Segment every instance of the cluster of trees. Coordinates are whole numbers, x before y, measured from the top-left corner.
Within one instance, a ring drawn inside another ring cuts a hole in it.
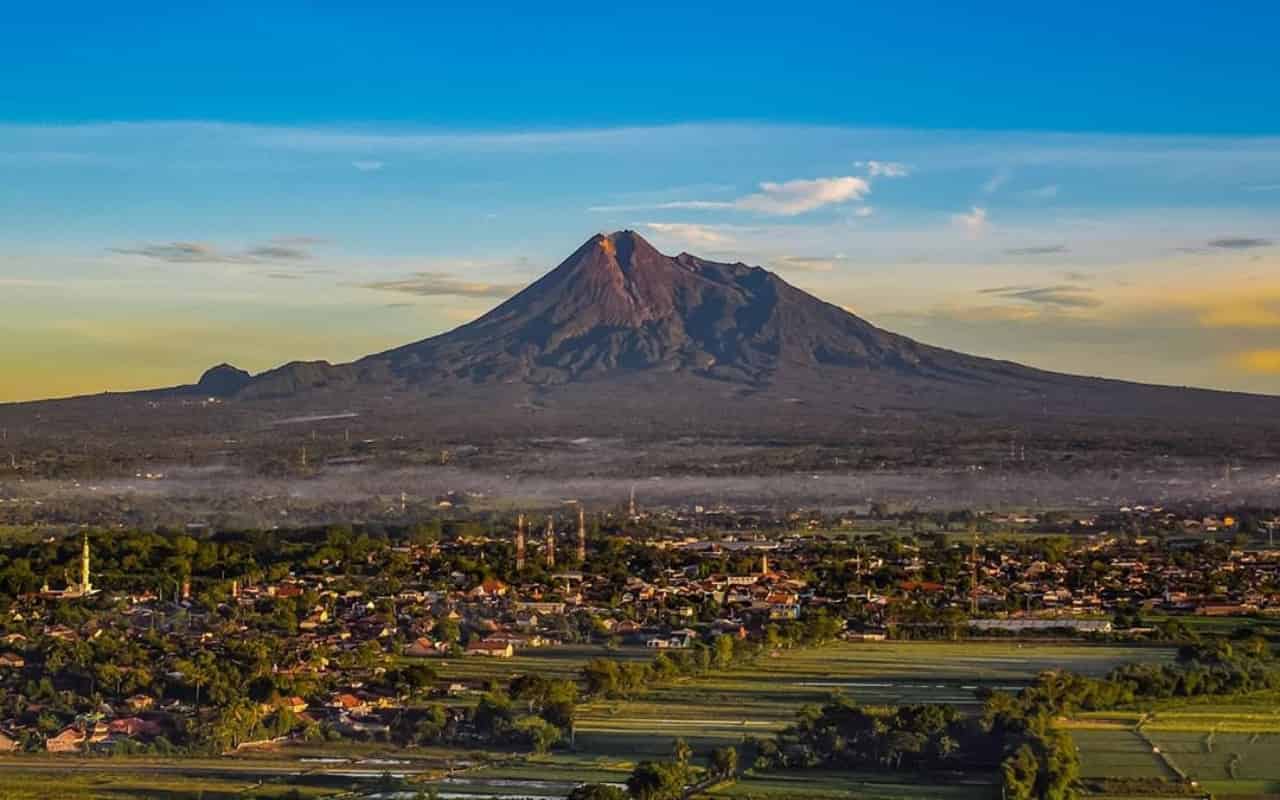
[[[525,674],[514,677],[506,689],[494,687],[482,697],[474,710],[472,719],[476,735],[491,743],[525,746],[537,753],[544,753],[561,741],[572,741],[578,700],[578,686],[573,680],[551,679],[535,674]]]
[[[773,739],[756,743],[755,769],[828,767],[842,769],[908,771],[915,773],[964,769],[999,770],[1006,800],[1061,800],[1072,796],[1072,787],[1078,777],[1079,767],[1074,745],[1067,736],[1050,728],[1051,717],[1044,708],[1026,708],[1007,695],[990,697],[980,717],[966,717],[949,705],[911,705],[890,709],[861,707],[840,696],[820,708],[809,707],[801,711],[797,722]]]
[[[738,771],[739,757],[737,749],[731,746],[716,748],[709,754],[707,767],[701,769],[693,765],[693,750],[681,737],[673,741],[671,757],[663,761],[641,761],[635,768],[626,783],[629,795],[637,800],[678,800],[690,794],[690,789],[702,789],[718,781],[729,780],[735,777]]]
[[[709,643],[695,642],[690,648],[666,650],[647,663],[603,658],[592,659],[581,670],[586,693],[590,697],[618,698],[627,696],[651,685],[664,683],[680,677],[698,677],[755,662],[762,653],[785,647],[811,646],[830,641],[838,635],[843,623],[822,610],[805,615],[803,619],[766,627],[763,640],[741,638],[726,634],[718,636]]]

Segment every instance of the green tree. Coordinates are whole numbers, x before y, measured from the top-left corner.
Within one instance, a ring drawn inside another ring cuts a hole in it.
[[[733,777],[738,769],[739,758],[737,749],[731,746],[716,748],[711,755],[711,769],[714,775],[722,779],[727,779]]]
[[[628,794],[618,787],[607,784],[582,784],[571,791],[566,800],[626,800]]]

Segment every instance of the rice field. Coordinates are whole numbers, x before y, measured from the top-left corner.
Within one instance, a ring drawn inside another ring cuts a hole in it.
[[[1162,648],[988,642],[936,643],[838,643],[821,648],[785,652],[746,668],[652,689],[626,701],[606,701],[584,706],[579,715],[576,746],[582,752],[650,757],[668,753],[672,738],[682,736],[697,750],[741,742],[747,736],[768,736],[790,723],[803,705],[823,702],[837,691],[864,705],[894,705],[914,703],[950,703],[962,708],[977,708],[976,690],[983,687],[1016,691],[1047,669],[1062,668],[1098,676],[1125,662],[1172,659],[1172,651]]]
[[[990,783],[964,781],[938,782],[922,778],[915,780],[893,780],[888,776],[814,770],[792,773],[774,773],[764,776],[749,776],[733,784],[712,789],[706,796],[720,800],[992,800],[999,797],[999,789]]]
[[[1214,698],[1191,702],[1166,702],[1149,711],[1086,713],[1066,723],[1080,751],[1084,779],[1195,781],[1201,788],[1219,797],[1245,798],[1280,797],[1280,693],[1261,693],[1237,698]]]

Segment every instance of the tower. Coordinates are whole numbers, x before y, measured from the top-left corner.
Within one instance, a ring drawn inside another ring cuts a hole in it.
[[[545,548],[545,561],[547,569],[554,569],[556,564],[555,557],[554,516],[549,516],[547,522]]]
[[[523,570],[525,566],[525,551],[526,547],[525,538],[525,518],[523,514],[519,514],[517,522],[516,539],[515,543],[516,555],[516,567],[517,571]]]
[[[586,557],[586,536],[585,509],[579,504],[578,519],[578,533],[577,560],[581,563],[585,563]]]
[[[765,576],[769,575],[769,567],[768,562],[767,553],[763,553],[761,559],[761,575]]]
[[[635,521],[638,517],[636,499],[635,487],[633,484],[630,491],[629,510],[629,516],[630,520]]]
[[[972,616],[976,616],[979,611],[979,581],[978,540],[978,533],[975,531],[972,544],[971,557],[972,574],[971,581],[971,607],[970,612]]]
[[[90,552],[90,546],[87,532],[83,535],[82,548],[82,555],[80,585],[80,590],[83,595],[87,595],[92,594]]]

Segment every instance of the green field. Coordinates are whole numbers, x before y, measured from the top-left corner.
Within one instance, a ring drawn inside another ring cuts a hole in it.
[[[256,781],[208,777],[186,778],[179,776],[159,776],[145,772],[101,774],[60,772],[55,777],[43,772],[22,772],[6,770],[0,777],[0,800],[48,800],[55,798],[73,800],[244,800],[290,800],[331,796],[340,791],[332,787],[319,787],[282,781],[269,784],[261,784]]]
[[[696,751],[741,741],[744,736],[766,736],[790,723],[804,704],[821,703],[837,691],[862,704],[948,703],[976,709],[975,691],[981,687],[1016,691],[1046,669],[1061,668],[1098,676],[1123,663],[1146,660],[1165,661],[1173,654],[1164,648],[987,642],[939,643],[838,643],[821,648],[785,652],[752,666],[717,675],[655,688],[627,701],[600,702],[584,707],[579,716],[577,746],[580,751],[605,755],[666,755],[673,737],[683,736]]]
[[[779,773],[762,776],[749,776],[733,784],[713,789],[707,796],[724,800],[991,800],[1000,796],[997,787],[988,783],[960,781],[945,783],[922,780],[892,780],[887,776],[815,770],[808,770],[798,773]]]
[[[483,682],[496,681],[504,684],[519,674],[536,674],[548,678],[577,679],[582,666],[593,658],[602,657],[621,660],[651,660],[656,652],[643,647],[626,647],[611,649],[596,645],[567,645],[565,646],[522,650],[512,658],[508,659],[479,656],[461,656],[444,659],[422,659],[402,658],[406,662],[426,663],[436,668],[442,680],[451,681]]]
[[[1080,751],[1084,779],[1161,779],[1180,782],[1184,777],[1221,797],[1251,797],[1280,796],[1280,693],[1271,692],[1233,698],[1202,699],[1194,702],[1166,701],[1147,711],[1083,714],[1067,723]]]

